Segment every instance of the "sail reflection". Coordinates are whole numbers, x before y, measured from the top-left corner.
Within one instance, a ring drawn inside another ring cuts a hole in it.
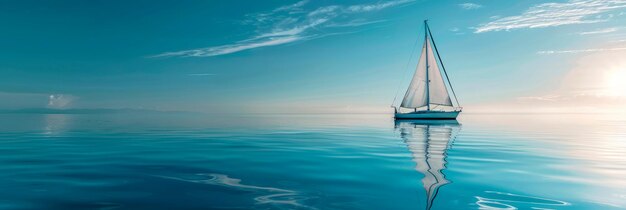
[[[447,152],[459,131],[461,127],[459,123],[455,120],[439,120],[435,121],[417,120],[395,120],[395,129],[399,131],[402,139],[407,145],[412,154],[412,158],[416,165],[415,169],[420,173],[424,175],[422,182],[427,196],[425,209],[429,209],[432,207],[434,200],[438,193],[440,187],[449,183],[442,171],[446,168],[446,163]]]

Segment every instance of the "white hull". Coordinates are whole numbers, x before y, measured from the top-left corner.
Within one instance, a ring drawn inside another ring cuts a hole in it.
[[[396,113],[395,116],[396,119],[456,119],[460,112],[461,111],[417,111],[419,112],[403,113]]]

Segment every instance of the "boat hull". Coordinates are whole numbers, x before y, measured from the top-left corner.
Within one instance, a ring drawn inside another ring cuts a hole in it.
[[[438,120],[443,120],[456,119],[460,112],[461,111],[451,111],[447,112],[441,111],[420,111],[422,112],[401,113],[395,113],[395,118],[398,119],[419,119]]]

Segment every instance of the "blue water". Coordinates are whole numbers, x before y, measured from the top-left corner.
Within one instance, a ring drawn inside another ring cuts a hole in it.
[[[389,115],[258,115],[238,116],[183,114],[0,114],[0,209],[428,209],[626,209],[626,116],[610,115],[462,114],[458,121],[437,122],[409,121],[394,122]]]

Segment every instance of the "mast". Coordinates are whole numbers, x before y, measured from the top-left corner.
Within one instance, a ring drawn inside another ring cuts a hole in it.
[[[429,73],[428,54],[428,30],[427,20],[424,20],[425,28],[425,44],[426,48],[425,53],[426,57],[425,62],[426,60],[426,97],[427,107],[427,111],[430,111],[430,93],[429,89],[430,83]]]
[[[433,46],[438,58],[442,68],[447,81],[451,90],[455,100],[458,106],[461,107],[461,106],[456,95],[446,70],[440,55],[437,48],[436,44],[428,27],[426,24],[426,26],[428,29],[428,33],[429,33],[432,40],[432,42]]]

